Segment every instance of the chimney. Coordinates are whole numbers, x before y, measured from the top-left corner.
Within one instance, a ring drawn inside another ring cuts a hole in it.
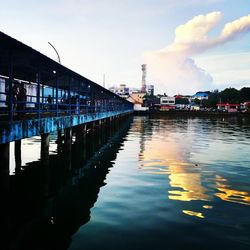
[[[141,92],[146,92],[146,64],[142,64],[141,66],[142,70],[142,81]]]

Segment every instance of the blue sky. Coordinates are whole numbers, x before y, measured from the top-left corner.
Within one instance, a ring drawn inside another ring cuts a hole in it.
[[[196,91],[201,90],[223,89],[227,87],[235,87],[250,86],[250,30],[248,26],[244,26],[244,30],[229,38],[212,46],[203,43],[203,49],[198,51],[194,49],[203,42],[203,37],[195,38],[201,28],[191,29],[192,34],[188,34],[189,38],[195,37],[188,42],[192,51],[184,55],[179,51],[177,55],[172,53],[175,39],[187,39],[180,36],[176,38],[175,32],[177,27],[184,24],[198,16],[202,15],[199,19],[195,19],[191,24],[197,20],[203,24],[212,18],[217,20],[209,31],[203,31],[206,38],[218,38],[225,25],[250,14],[250,0],[139,0],[135,1],[131,0],[60,0],[50,1],[46,0],[40,1],[30,0],[24,1],[10,0],[1,2],[0,17],[0,30],[56,60],[56,54],[48,44],[48,40],[55,46],[59,53],[63,64],[71,69],[100,84],[103,82],[103,74],[106,74],[106,87],[124,83],[129,86],[140,87],[141,83],[141,64],[148,63],[147,83],[155,85],[156,93],[164,92],[170,95],[179,93],[186,94],[191,94]],[[180,62],[175,59],[179,57],[182,61],[180,69]]]

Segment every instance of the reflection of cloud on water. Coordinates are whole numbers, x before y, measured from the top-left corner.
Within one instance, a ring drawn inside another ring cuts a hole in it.
[[[183,210],[183,213],[191,216],[195,216],[201,218],[205,218],[203,214],[200,212],[196,212],[188,210]]]
[[[216,187],[219,192],[215,193],[215,197],[216,196],[225,201],[237,203],[246,205],[250,205],[250,195],[249,193],[245,191],[241,191],[234,189],[232,189],[230,185],[226,183],[228,181],[217,174],[215,179],[216,185]]]
[[[169,179],[168,199],[178,201],[189,202],[190,204],[188,209],[183,209],[182,212],[187,215],[197,217],[202,219],[205,218],[204,212],[214,208],[213,202],[215,196],[224,201],[237,203],[246,205],[250,205],[250,197],[248,192],[240,191],[225,184],[227,180],[217,176],[215,177],[215,172],[211,168],[209,172],[209,184],[207,177],[208,172],[204,165],[192,161],[191,159],[194,159],[191,145],[193,145],[191,136],[184,137],[183,134],[179,136],[175,133],[168,133],[167,137],[157,137],[152,136],[150,140],[143,136],[143,146],[139,156],[140,164],[139,168],[149,174],[158,175],[166,175]],[[202,158],[202,156],[207,157],[207,155],[202,150],[198,155]],[[194,205],[193,201],[200,201],[199,205]]]
[[[190,169],[185,167],[179,166],[169,166],[169,172],[170,186],[176,190],[169,190],[169,199],[175,200],[188,201],[196,200],[207,201],[212,199],[212,197],[207,194],[206,195],[207,189],[201,185],[201,174],[198,172],[193,172],[192,173],[193,169],[190,172]],[[196,167],[192,167],[196,171],[197,171]]]
[[[212,196],[207,194],[207,189],[202,185],[201,176],[201,167],[197,163],[189,162],[190,154],[190,149],[189,144],[190,138],[182,138],[181,142],[176,136],[172,137],[168,136],[167,140],[161,141],[152,139],[149,141],[144,141],[143,151],[139,154],[140,164],[140,169],[150,174],[163,175],[168,175],[169,179],[170,190],[168,190],[168,198],[171,200],[183,201],[187,202],[194,201],[208,201],[212,200]],[[199,211],[193,211],[189,210],[183,210],[183,213],[191,216],[195,216],[200,218],[204,218],[204,215]]]

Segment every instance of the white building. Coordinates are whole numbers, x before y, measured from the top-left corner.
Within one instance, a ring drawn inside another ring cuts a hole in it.
[[[118,87],[113,87],[109,88],[110,91],[118,95],[123,96],[128,96],[129,94],[129,88],[125,86],[127,85],[125,84],[120,84],[120,86]]]
[[[175,105],[175,97],[166,96],[162,96],[161,98],[160,96],[160,105],[171,105],[169,106]]]
[[[150,95],[154,95],[154,85],[146,85],[146,92]]]

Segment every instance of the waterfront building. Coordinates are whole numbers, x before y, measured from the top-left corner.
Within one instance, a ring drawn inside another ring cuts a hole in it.
[[[171,105],[171,106],[175,105],[175,97],[167,96],[163,96],[161,97],[160,98],[160,104],[163,105]]]
[[[187,109],[189,106],[189,102],[190,96],[186,96],[180,95],[179,94],[174,96],[175,98],[175,103],[176,109]]]
[[[175,97],[168,96],[164,95],[165,96],[160,96],[160,101],[159,110],[162,111],[167,111],[172,110],[176,108],[175,105]]]
[[[250,110],[250,101],[247,101],[241,104],[242,109],[246,110]]]
[[[136,93],[132,93],[128,96],[127,101],[128,101],[134,104],[134,110],[137,111],[146,111],[150,108],[146,107],[144,107],[144,96],[147,94],[144,92],[134,92]]]
[[[202,92],[200,91],[198,92],[192,96],[191,95],[191,100],[197,99],[202,100],[207,100],[210,92],[208,91]]]
[[[196,102],[192,102],[188,105],[189,109],[190,110],[195,111],[199,111],[200,109],[200,105],[195,103]]]
[[[217,108],[219,111],[226,112],[238,112],[240,105],[241,104],[235,104],[223,103],[219,103],[218,105],[217,103]]]
[[[153,96],[154,94],[154,85],[146,85],[146,90],[147,94]]]
[[[112,92],[122,97],[127,98],[129,94],[129,87],[126,86],[126,84],[120,84],[118,87],[114,86],[108,89]]]

